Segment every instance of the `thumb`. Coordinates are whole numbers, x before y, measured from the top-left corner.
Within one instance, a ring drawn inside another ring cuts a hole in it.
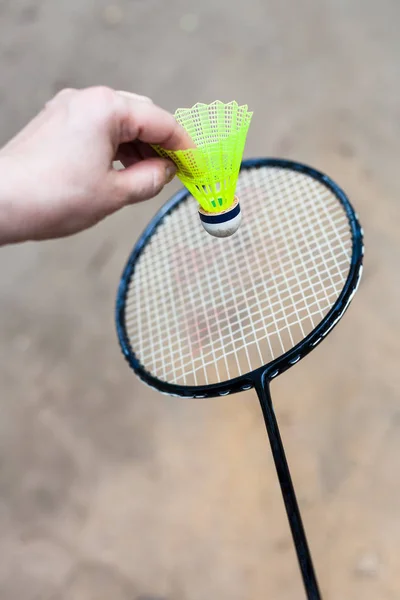
[[[124,170],[114,171],[115,183],[118,197],[122,205],[130,204],[150,199],[157,195],[163,188],[168,183],[174,178],[177,169],[173,162],[162,158],[150,158],[140,161]]]

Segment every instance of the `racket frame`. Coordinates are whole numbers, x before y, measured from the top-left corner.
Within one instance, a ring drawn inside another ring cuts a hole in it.
[[[264,167],[272,167],[293,170],[310,176],[326,186],[336,197],[343,207],[348,218],[352,240],[352,254],[349,272],[342,290],[334,305],[317,326],[300,342],[288,351],[267,364],[245,374],[224,382],[195,386],[184,386],[163,381],[155,377],[143,367],[131,346],[125,325],[125,302],[129,289],[129,285],[135,271],[135,267],[146,244],[167,215],[171,213],[191,195],[184,187],[170,198],[156,214],[145,229],[136,244],[126,264],[121,277],[117,294],[115,317],[117,333],[122,352],[130,366],[141,380],[149,386],[166,395],[193,398],[205,398],[223,396],[248,390],[255,387],[264,378],[270,381],[298,362],[317,346],[337,324],[348,308],[357,290],[362,275],[364,250],[363,241],[363,233],[358,217],[344,191],[328,176],[309,166],[285,159],[271,158],[252,158],[242,162],[240,170]]]

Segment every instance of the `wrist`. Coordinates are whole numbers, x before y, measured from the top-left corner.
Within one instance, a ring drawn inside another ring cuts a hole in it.
[[[29,224],[30,220],[22,207],[27,204],[22,201],[27,195],[24,172],[24,168],[19,168],[18,162],[12,157],[0,155],[0,246],[30,240]]]

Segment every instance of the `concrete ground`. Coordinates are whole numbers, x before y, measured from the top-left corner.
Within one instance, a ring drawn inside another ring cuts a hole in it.
[[[275,382],[272,390],[316,566],[325,599],[393,600],[400,598],[400,397],[399,226],[400,42],[398,32],[399,0],[334,0],[199,0],[116,0],[114,5],[104,0],[0,0],[0,141],[10,138],[59,88],[101,83],[146,94],[170,110],[202,101],[237,99],[255,110],[245,156],[270,155],[302,160],[329,173],[347,191],[357,209],[366,233],[366,266],[361,288],[343,322],[315,352]],[[220,399],[196,401],[168,398],[146,388],[137,380],[120,355],[113,322],[114,300],[120,272],[135,240],[158,206],[178,187],[175,182],[154,201],[125,210],[94,229],[67,240],[5,248],[0,251],[0,600],[298,600],[304,595],[261,415],[253,392]]]

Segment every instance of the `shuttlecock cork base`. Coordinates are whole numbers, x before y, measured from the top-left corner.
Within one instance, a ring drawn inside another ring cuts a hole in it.
[[[235,195],[234,203],[228,208],[221,212],[216,213],[214,212],[209,212],[200,207],[199,208],[199,215],[203,228],[212,236],[220,238],[230,237],[237,231],[240,225],[242,218],[239,200]]]

